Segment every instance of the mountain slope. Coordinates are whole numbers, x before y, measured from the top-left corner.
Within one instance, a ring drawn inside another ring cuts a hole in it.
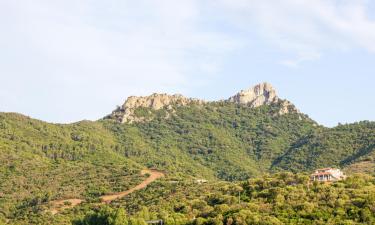
[[[344,167],[357,162],[365,160],[369,161],[373,161],[373,157],[375,153],[375,122],[363,122],[347,125],[343,125],[330,129],[320,129],[299,140],[292,145],[289,150],[274,163],[273,167],[291,170],[295,172],[301,170],[311,170],[329,165],[335,165]]]
[[[51,124],[14,113],[0,113],[0,213],[8,218],[21,218],[26,214],[42,212],[50,200],[79,197],[89,201],[97,201],[98,196],[113,192],[126,190],[140,181],[139,172],[143,167],[154,168],[165,171],[167,176],[183,178],[200,178],[212,180],[242,180],[268,173],[280,171],[307,172],[318,167],[337,166],[359,169],[357,165],[366,164],[366,168],[372,168],[375,151],[375,122],[363,122],[330,128],[322,127],[301,112],[289,101],[280,99],[271,85],[265,83],[241,92],[226,100],[211,102],[188,98],[178,95],[156,94],[144,97],[132,97],[109,115],[98,121],[86,121],[70,124]]]
[[[149,166],[170,171],[181,171],[188,174],[213,177],[230,180],[243,179],[268,171],[274,159],[281,155],[291,144],[315,128],[315,123],[299,114],[276,115],[280,108],[280,105],[267,105],[255,108],[250,108],[246,106],[228,102],[216,102],[203,105],[193,105],[176,107],[174,113],[167,120],[163,117],[168,109],[160,109],[157,113],[151,114],[154,118],[146,123],[120,124],[107,121],[102,121],[117,136],[123,147],[122,152],[131,159]],[[131,149],[138,145],[137,150]],[[131,138],[128,133],[132,133]]]
[[[111,146],[115,143],[111,133],[104,129],[100,123],[83,121],[83,122],[67,125],[55,125],[32,119],[18,114],[0,113],[0,195],[0,212],[7,215],[25,213],[31,206],[38,206],[54,199],[83,196],[88,199],[95,198],[103,193],[124,190],[136,183],[138,183],[140,179],[138,174],[141,166],[124,157],[119,157],[117,153],[111,150]]]

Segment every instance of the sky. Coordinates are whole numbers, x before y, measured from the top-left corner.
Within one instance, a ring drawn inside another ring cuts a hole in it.
[[[63,0],[0,0],[0,111],[21,113],[31,117],[54,123],[69,123],[85,119],[96,120],[108,114],[132,95],[148,95],[154,93],[180,93],[186,96],[211,100],[225,99],[242,90],[264,81],[270,82],[277,90],[280,97],[290,100],[302,111],[321,124],[332,127],[338,124],[366,120],[375,120],[375,1],[365,0],[181,0],[106,0]]]

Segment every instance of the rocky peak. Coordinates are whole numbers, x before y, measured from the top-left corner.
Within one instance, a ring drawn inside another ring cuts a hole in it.
[[[106,118],[115,120],[122,123],[143,122],[152,119],[147,117],[147,114],[142,116],[136,114],[136,110],[140,108],[147,108],[150,115],[152,114],[152,110],[166,109],[166,119],[175,112],[175,107],[184,106],[192,103],[201,105],[205,103],[205,101],[197,99],[189,98],[183,96],[179,94],[172,95],[155,93],[149,96],[138,97],[134,96],[129,97],[122,106],[120,106],[109,115]],[[223,101],[246,105],[251,108],[254,108],[265,105],[275,104],[279,105],[280,111],[276,114],[281,115],[293,112],[299,112],[292,103],[286,100],[282,100],[277,96],[276,91],[271,84],[265,82],[248,89],[241,91],[235,95]]]
[[[290,102],[287,100],[280,99],[277,95],[276,91],[270,83],[264,82],[248,89],[240,91],[240,92],[226,100],[228,102],[233,102],[239,104],[243,104],[248,106],[254,108],[265,105],[276,104],[280,106],[280,111],[279,109],[278,115],[282,115],[293,112],[300,113],[298,109]]]
[[[143,96],[139,97],[135,96],[132,96],[127,99],[124,104],[113,111],[111,115],[108,116],[109,118],[114,119],[122,123],[128,122],[132,123],[133,122],[140,122],[145,120],[145,118],[136,116],[134,111],[139,108],[147,108],[153,110],[159,110],[165,108],[172,111],[174,106],[183,106],[192,103],[202,104],[205,101],[191,98],[187,98],[179,94],[172,95],[164,94],[159,94],[155,93],[149,96]]]
[[[243,90],[231,97],[226,101],[231,102],[232,102],[240,104],[245,104],[253,108],[258,107],[263,105],[267,105],[273,103],[277,103],[279,100],[278,95],[277,97],[276,91],[272,86],[271,84],[267,83],[262,83],[257,85],[246,90]]]

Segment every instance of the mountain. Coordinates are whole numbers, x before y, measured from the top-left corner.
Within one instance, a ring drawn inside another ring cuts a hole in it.
[[[374,168],[375,140],[375,123],[366,121],[329,128],[321,126],[300,111],[290,102],[278,97],[275,89],[269,83],[263,83],[238,93],[227,99],[212,102],[189,98],[179,95],[155,94],[144,97],[129,97],[124,104],[102,119],[95,121],[83,121],[71,124],[51,124],[14,113],[0,113],[0,212],[7,217],[20,218],[31,209],[40,208],[49,201],[64,198],[82,198],[92,202],[103,194],[126,190],[143,178],[138,175],[141,169],[146,167],[162,170],[171,177],[234,181],[281,171],[308,172],[319,167],[334,166],[358,170],[358,165],[366,164],[366,168]],[[365,169],[372,174],[374,169]]]
[[[138,115],[137,110],[140,109],[145,108],[156,111],[162,109],[168,109],[168,111],[173,111],[173,106],[185,106],[189,104],[203,104],[204,101],[196,99],[187,98],[183,96],[178,94],[173,95],[163,94],[159,94],[155,93],[149,96],[139,97],[133,96],[129,97],[121,107],[119,107],[104,119],[112,119],[121,123],[125,123],[142,122],[147,121],[147,115],[141,116],[143,115]]]
[[[273,161],[284,153],[286,148],[303,136],[312,131],[317,124],[306,116],[300,113],[293,104],[278,97],[274,88],[269,83],[263,83],[243,91],[227,99],[211,102],[184,97],[179,95],[155,94],[143,97],[129,97],[121,107],[119,107],[101,121],[110,130],[116,135],[121,143],[119,148],[121,152],[131,159],[141,164],[169,171],[211,178],[217,178],[229,180],[244,179],[250,176],[255,176],[270,170]]]
[[[164,109],[166,114],[166,118],[175,112],[176,107],[191,105],[202,105],[216,102],[209,102],[202,100],[185,97],[179,94],[172,95],[155,93],[149,96],[140,97],[134,96],[129,97],[121,107],[117,107],[111,114],[105,117],[105,119],[111,119],[123,123],[128,123],[149,121],[153,111]],[[265,105],[279,105],[280,107],[278,114],[280,115],[292,112],[300,113],[295,106],[286,100],[282,100],[277,96],[276,91],[271,84],[265,82],[257,85],[246,90],[243,90],[226,100],[215,101],[218,102],[222,102],[233,103],[251,108],[256,108]],[[148,112],[142,116],[142,109]]]

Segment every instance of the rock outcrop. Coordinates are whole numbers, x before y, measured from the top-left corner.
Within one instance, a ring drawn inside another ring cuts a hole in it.
[[[287,100],[283,100],[279,98],[276,91],[270,83],[264,82],[253,87],[249,89],[240,91],[240,92],[226,100],[227,102],[231,102],[239,104],[243,104],[248,106],[254,108],[265,105],[276,104],[280,105],[280,111],[276,114],[282,115],[293,112],[299,113],[299,111],[292,103]]]
[[[175,112],[175,108],[181,106],[185,106],[189,104],[196,104],[201,105],[207,102],[198,99],[188,98],[178,94],[173,95],[163,94],[156,94],[156,93],[149,96],[140,97],[132,96],[128,98],[122,106],[120,106],[109,115],[106,118],[115,120],[122,123],[144,122],[153,118],[147,116],[152,113],[151,111],[165,109],[166,113],[165,117],[168,118],[171,114]],[[277,115],[281,115],[293,112],[300,113],[293,104],[286,100],[283,100],[278,97],[275,89],[268,83],[261,83],[247,90],[243,90],[235,95],[224,101],[233,103],[246,105],[252,108],[254,108],[265,105],[278,104],[280,109]],[[141,108],[149,109],[146,112],[147,115],[137,115],[136,110]]]
[[[187,98],[183,96],[178,94],[173,95],[163,94],[159,94],[155,93],[149,96],[140,97],[134,96],[129,97],[122,106],[113,111],[108,117],[122,123],[129,122],[129,123],[136,122],[141,122],[147,120],[147,118],[138,116],[135,114],[135,110],[141,108],[147,108],[151,110],[155,110],[166,109],[169,111],[173,112],[174,107],[183,106],[194,103],[197,104],[203,104],[205,101],[191,98]]]
[[[290,101],[286,100],[279,100],[280,105],[280,109],[278,113],[278,115],[282,115],[290,113],[300,113],[300,112]]]
[[[241,91],[227,100],[228,102],[232,102],[240,104],[245,104],[253,108],[258,107],[264,105],[268,105],[273,103],[277,103],[279,100],[278,95],[277,97],[276,91],[272,86],[271,84],[267,83],[261,83],[249,89]]]

